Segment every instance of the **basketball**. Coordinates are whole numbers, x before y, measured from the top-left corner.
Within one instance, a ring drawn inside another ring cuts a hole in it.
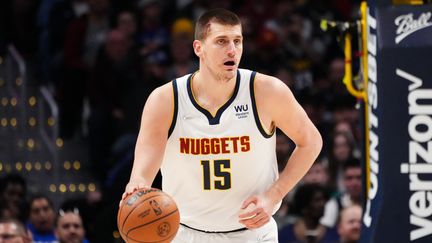
[[[180,218],[179,211],[175,202],[169,195],[158,189],[151,188],[149,189],[139,189],[126,197],[119,209],[117,219],[117,223],[120,234],[127,243],[148,242],[148,243],[155,242],[161,243],[170,242],[175,236],[178,230],[180,223]]]

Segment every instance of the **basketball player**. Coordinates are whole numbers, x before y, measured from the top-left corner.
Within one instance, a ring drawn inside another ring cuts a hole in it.
[[[160,167],[162,169],[162,189],[174,198],[178,205],[181,217],[181,226],[173,242],[277,242],[277,226],[272,217],[284,197],[304,175],[318,155],[322,145],[322,140],[319,133],[286,85],[276,78],[248,70],[238,68],[243,46],[242,27],[238,16],[228,10],[216,9],[204,13],[196,23],[195,36],[193,47],[195,53],[199,58],[200,66],[197,72],[179,78],[158,88],[150,95],[143,112],[140,131],[136,144],[135,159],[129,182],[123,195],[123,199],[138,188],[150,187]],[[275,151],[275,130],[277,126],[296,143],[296,148],[289,159],[287,165],[279,176]]]

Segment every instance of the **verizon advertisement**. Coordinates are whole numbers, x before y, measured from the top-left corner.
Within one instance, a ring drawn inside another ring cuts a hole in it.
[[[362,243],[405,243],[409,242],[432,243],[432,5],[422,5],[420,6],[398,6],[379,8],[375,11],[375,16],[371,16],[372,22],[368,24],[371,33],[368,38],[369,66],[368,94],[369,102],[369,125],[370,165],[371,185],[364,212],[363,225]],[[375,49],[369,49],[370,38],[376,38]]]

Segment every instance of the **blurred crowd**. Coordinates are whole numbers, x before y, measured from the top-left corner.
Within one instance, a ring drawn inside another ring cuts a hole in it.
[[[357,18],[360,0],[237,0],[159,0],[1,0],[0,5],[0,55],[4,54],[8,44],[13,44],[26,60],[30,74],[36,85],[44,85],[52,92],[60,108],[60,135],[64,140],[83,139],[88,146],[91,171],[102,186],[101,195],[89,195],[83,199],[64,203],[58,214],[47,196],[27,195],[25,181],[13,176],[11,187],[22,189],[10,196],[9,175],[1,184],[1,218],[16,218],[17,221],[0,221],[0,237],[4,237],[2,225],[22,222],[31,233],[22,233],[36,242],[53,242],[59,238],[63,229],[75,229],[73,235],[92,242],[109,242],[113,239],[111,229],[104,228],[107,222],[96,215],[108,212],[112,219],[132,166],[134,144],[138,130],[143,106],[148,96],[154,88],[176,78],[195,71],[198,67],[198,61],[193,52],[194,22],[205,10],[220,7],[231,10],[239,15],[243,23],[244,49],[240,67],[276,76],[289,86],[323,136],[324,147],[320,156],[296,189],[288,195],[275,217],[279,223],[281,242],[355,242],[359,238],[362,186],[362,174],[360,158],[362,144],[361,113],[358,108],[359,102],[347,92],[342,82],[345,62],[341,48],[337,42],[337,30],[324,32],[319,28],[321,19],[348,21]],[[281,169],[295,146],[286,136],[277,132],[277,153]],[[110,232],[102,241],[96,237],[104,230]],[[160,186],[159,177],[154,186]],[[62,227],[64,220],[69,226]]]

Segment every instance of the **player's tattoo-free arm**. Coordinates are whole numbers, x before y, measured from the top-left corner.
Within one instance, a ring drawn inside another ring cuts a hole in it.
[[[320,134],[303,109],[298,103],[292,93],[286,85],[279,80],[273,77],[261,74],[257,74],[255,81],[255,90],[257,106],[261,123],[270,130],[273,124],[280,129],[295,142],[296,148],[288,161],[288,163],[280,175],[279,178],[267,191],[260,195],[252,195],[244,201],[241,207],[242,212],[239,216],[239,222],[251,229],[260,227],[269,221],[275,207],[305,174],[317,157],[322,147],[322,140]],[[246,210],[252,202],[254,205],[250,210]]]
[[[272,204],[281,201],[289,191],[293,188],[309,169],[321,151],[322,145],[322,140],[321,135],[304,110],[295,98],[293,94],[285,84],[276,78],[264,75],[259,75],[261,81],[256,82],[257,104],[261,105],[264,115],[269,117],[279,129],[283,131],[296,145],[296,147],[289,159],[287,165],[281,173],[279,178],[265,194]]]
[[[172,121],[173,115],[173,106],[168,104],[173,104],[174,100],[171,83],[169,83],[152,92],[152,93],[147,100],[142,114],[140,130],[137,140],[135,150],[135,157],[129,183],[126,187],[126,193],[130,193],[137,188],[146,187],[150,187],[161,165],[164,153],[168,135],[168,131]]]

